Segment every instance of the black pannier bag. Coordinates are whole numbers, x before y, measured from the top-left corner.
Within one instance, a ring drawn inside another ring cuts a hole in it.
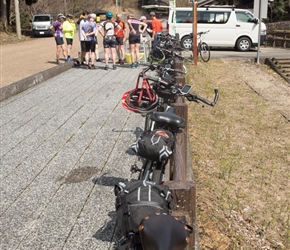
[[[169,191],[169,187],[165,185],[152,185],[145,181],[141,180],[130,180],[127,184],[121,183],[115,186],[116,204],[115,202],[116,210],[116,235],[119,240],[119,244],[125,243],[128,239],[132,238],[132,235],[138,234],[138,228],[141,222],[145,217],[153,214],[158,213],[170,214],[173,207],[173,198]]]
[[[159,214],[155,214],[147,217],[142,221],[139,227],[139,232],[141,240],[142,249],[144,250],[161,249],[184,250],[190,241],[190,235],[193,231],[193,228],[190,226],[185,224],[181,221],[171,215]]]
[[[162,129],[156,129],[156,130],[144,132],[137,140],[136,142],[131,145],[131,147],[136,154],[147,159],[149,159],[155,161],[160,161],[168,159],[171,154],[173,149],[174,139],[173,135],[170,131]]]

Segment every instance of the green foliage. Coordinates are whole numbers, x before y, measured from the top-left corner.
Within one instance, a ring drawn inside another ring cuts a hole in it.
[[[289,20],[289,14],[290,8],[289,4],[287,0],[282,0],[278,1],[274,1],[268,5],[268,12],[269,22],[271,22],[284,21]]]

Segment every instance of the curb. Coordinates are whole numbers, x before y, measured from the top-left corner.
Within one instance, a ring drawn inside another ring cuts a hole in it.
[[[7,85],[4,86],[0,88],[0,102],[12,96],[20,93],[28,89],[29,88],[34,86],[45,81],[54,76],[70,69],[73,65],[73,61],[71,61],[43,71],[25,78],[11,84]]]

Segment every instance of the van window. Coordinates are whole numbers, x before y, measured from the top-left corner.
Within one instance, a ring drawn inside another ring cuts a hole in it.
[[[193,17],[192,13],[194,12],[190,11],[176,11],[176,23],[192,23],[193,21]]]
[[[41,22],[50,21],[50,17],[48,16],[35,16],[34,19],[35,22]]]
[[[254,17],[251,13],[247,12],[236,11],[236,13],[237,21],[244,22],[255,22],[255,18]]]
[[[213,23],[222,24],[227,23],[228,20],[230,16],[231,12],[229,11],[224,12],[210,11],[200,11],[202,12],[198,12],[198,23]]]
[[[230,11],[226,12],[206,11],[198,11],[198,18],[197,22],[200,23],[218,23],[220,24],[227,23],[231,13]],[[176,23],[191,23],[193,22],[193,18],[192,11],[176,11]]]

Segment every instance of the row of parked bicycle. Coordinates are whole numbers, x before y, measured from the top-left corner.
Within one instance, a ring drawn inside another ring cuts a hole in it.
[[[193,231],[191,226],[185,224],[171,215],[174,202],[168,186],[164,184],[166,167],[173,152],[175,134],[179,133],[181,128],[186,128],[186,121],[176,114],[172,105],[180,95],[188,100],[213,106],[218,102],[218,90],[215,90],[215,96],[213,102],[190,92],[191,86],[186,84],[182,85],[176,83],[175,76],[186,73],[185,66],[181,70],[175,69],[176,60],[186,60],[181,54],[182,48],[178,46],[178,40],[169,35],[160,35],[157,47],[150,52],[151,63],[141,70],[137,79],[135,88],[124,93],[122,100],[123,107],[144,117],[145,122],[143,132],[139,138],[131,145],[131,149],[138,155],[142,166],[132,165],[131,171],[137,174],[137,178],[124,183],[120,183],[115,186],[116,204],[116,235],[118,239],[117,249],[122,250],[128,249],[135,250],[178,250],[185,249],[189,242],[190,235]]]

